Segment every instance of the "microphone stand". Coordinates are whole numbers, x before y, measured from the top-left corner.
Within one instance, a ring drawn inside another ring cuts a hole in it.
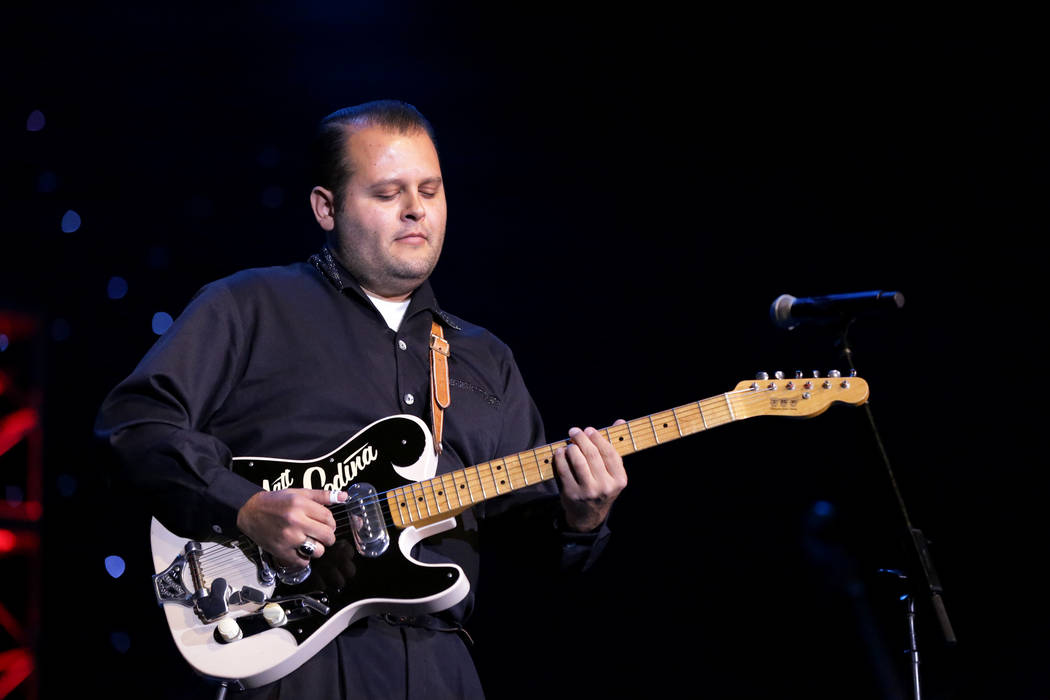
[[[954,645],[957,641],[942,598],[943,588],[932,562],[927,539],[920,529],[913,525],[893,471],[888,454],[882,441],[869,400],[863,405],[899,508],[902,515],[926,583],[926,591],[929,596],[947,645]],[[907,611],[913,687],[915,700],[921,700],[921,690],[919,680],[919,657],[915,626],[915,604],[913,595],[907,595],[900,598],[907,601]],[[841,328],[839,343],[852,375],[857,373],[853,360],[853,350],[848,341],[848,330],[856,318],[850,318]]]

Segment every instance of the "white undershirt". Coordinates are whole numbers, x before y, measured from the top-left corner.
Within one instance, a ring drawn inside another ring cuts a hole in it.
[[[397,331],[403,318],[411,299],[399,302],[381,299],[371,295],[368,295],[371,300],[383,317],[388,325],[392,330]]]

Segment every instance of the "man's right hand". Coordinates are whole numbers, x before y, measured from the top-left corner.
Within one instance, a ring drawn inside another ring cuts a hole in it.
[[[326,506],[331,504],[331,492],[324,490],[286,489],[277,491],[261,491],[253,495],[238,511],[237,526],[245,534],[282,564],[293,567],[300,567],[307,563],[297,549],[309,537],[317,543],[313,558],[323,556],[326,547],[334,544],[336,540],[335,534],[336,522],[332,513]],[[340,502],[346,499],[346,492],[339,492]]]

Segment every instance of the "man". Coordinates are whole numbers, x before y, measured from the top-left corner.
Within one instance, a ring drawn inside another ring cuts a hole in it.
[[[438,261],[445,235],[446,201],[439,159],[429,123],[410,105],[384,100],[342,110],[323,119],[317,138],[318,184],[309,195],[313,214],[325,233],[326,246],[306,264],[245,271],[205,287],[132,373],[105,401],[96,427],[121,457],[132,485],[149,498],[156,517],[177,535],[195,540],[246,534],[287,571],[302,567],[309,556],[318,576],[352,577],[353,566],[326,565],[349,557],[323,559],[327,549],[349,547],[336,537],[329,490],[298,488],[266,490],[229,470],[232,456],[254,455],[299,460],[320,456],[340,445],[350,434],[389,414],[413,414],[430,423],[430,336],[437,327],[448,341],[451,403],[444,415],[439,474],[530,449],[544,442],[542,424],[508,348],[488,332],[440,310],[427,280]],[[473,605],[472,593],[447,612],[413,618],[371,617],[356,623],[297,670],[274,684],[251,692],[259,697],[480,697],[481,685],[459,632]],[[455,560],[477,582],[479,541],[490,532],[522,530],[505,526],[511,516],[543,536],[519,537],[514,546],[538,545],[529,557],[560,559],[563,566],[583,567],[601,549],[609,508],[627,482],[622,463],[614,448],[596,431],[572,429],[568,446],[553,456],[561,494],[554,500],[552,482],[481,504],[461,514],[461,528],[421,544],[421,561]]]

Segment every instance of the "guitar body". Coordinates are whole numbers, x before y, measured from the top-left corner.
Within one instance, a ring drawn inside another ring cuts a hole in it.
[[[267,684],[295,670],[357,619],[376,613],[414,615],[445,610],[465,598],[470,584],[461,568],[453,564],[425,564],[412,557],[411,550],[423,538],[454,528],[457,522],[447,514],[424,525],[385,529],[389,540],[382,554],[367,556],[356,548],[346,504],[331,506],[339,525],[336,538],[346,541],[342,553],[354,550],[352,561],[356,573],[339,588],[317,588],[315,574],[297,585],[260,581],[260,572],[266,569],[254,545],[244,538],[226,544],[201,543],[196,578],[186,551],[187,540],[173,534],[154,518],[150,532],[155,571],[154,585],[178,649],[197,672],[209,678],[238,681],[247,688]],[[367,427],[331,453],[314,460],[300,461],[250,457],[233,459],[233,471],[268,489],[299,487],[341,489],[367,483],[377,495],[435,475],[436,461],[429,429],[414,416],[390,416]],[[259,611],[266,602],[277,602],[286,610],[287,623],[271,629]],[[206,602],[219,606],[218,597],[246,590],[243,596],[234,595],[219,619],[203,621],[200,613]],[[226,643],[215,630],[222,618],[232,618],[241,627],[243,638]],[[338,556],[338,543],[324,555]],[[185,560],[172,572],[171,563]]]

